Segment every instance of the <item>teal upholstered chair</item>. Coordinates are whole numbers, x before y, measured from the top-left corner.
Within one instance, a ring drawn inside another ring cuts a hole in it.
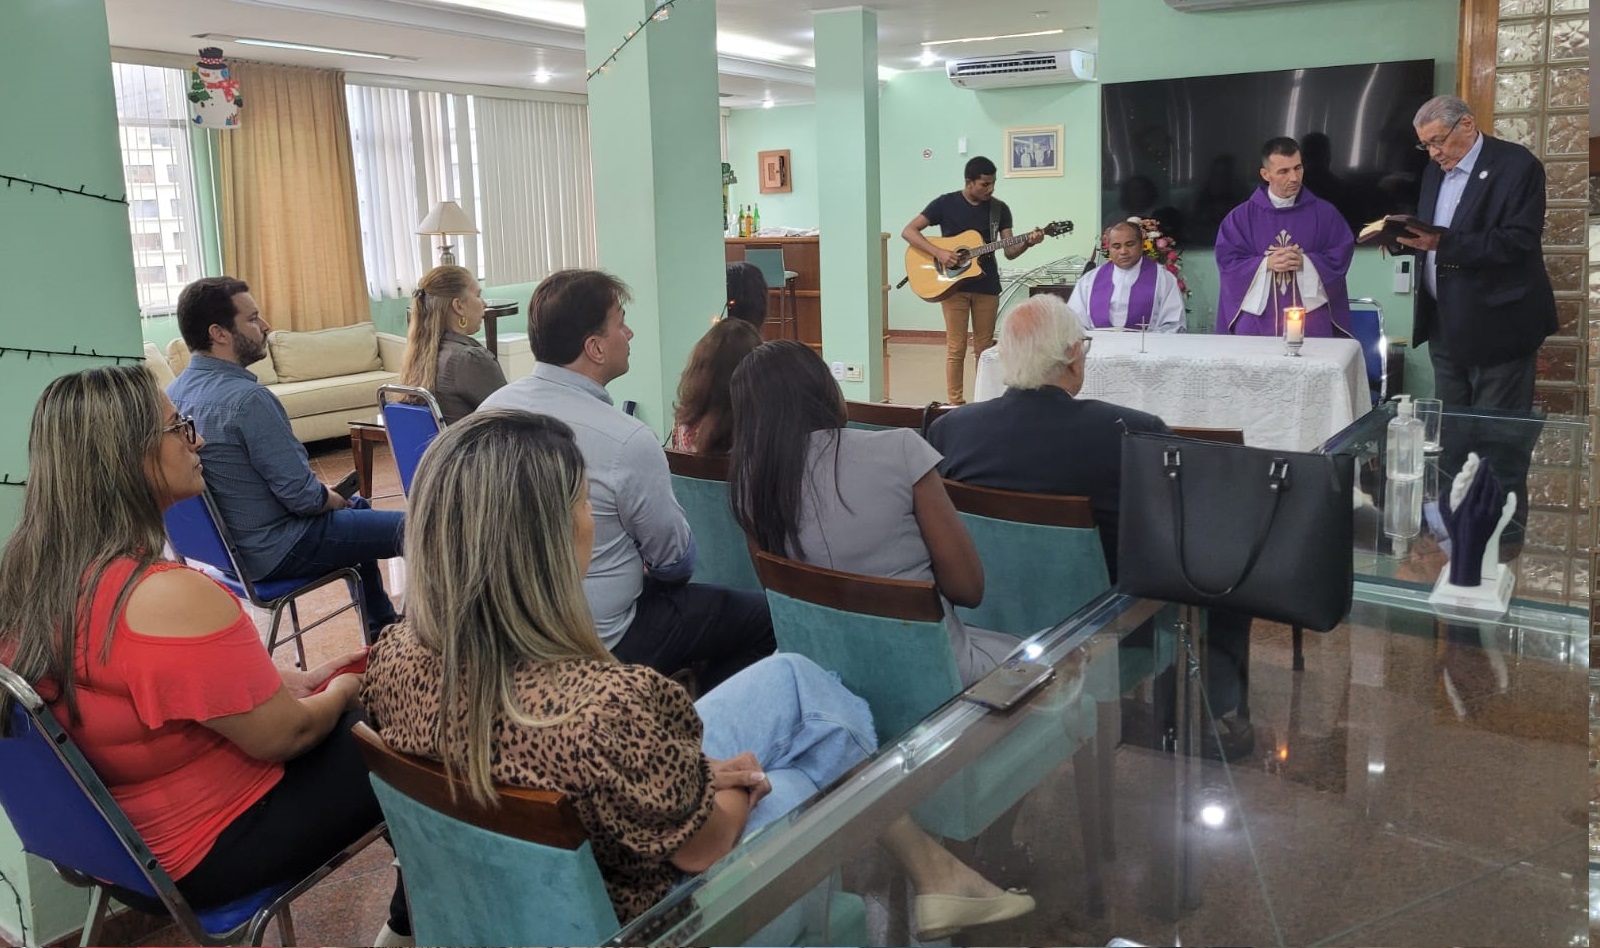
[[[694,578],[696,582],[720,585],[753,591],[760,590],[744,533],[732,515],[727,486],[727,457],[699,455],[667,450],[673,493],[684,512],[696,539],[697,556]]]
[[[366,725],[358,723],[355,732],[405,875],[408,902],[418,945],[600,945],[620,928],[585,833],[569,800],[561,793],[513,788],[499,790],[500,806],[493,809],[476,804],[459,785],[452,801],[449,782],[439,764],[397,753]]]
[[[816,567],[758,552],[755,567],[766,590],[779,651],[802,654],[839,675],[842,683],[869,703],[880,744],[893,741],[961,692],[962,686],[944,622],[943,602],[932,583],[875,578]],[[1095,731],[1096,706],[1085,696],[1048,709],[1031,703],[1026,720],[917,807],[917,822],[932,834],[968,841],[1008,811],[1063,761],[1073,756],[1078,783],[1092,906],[1104,902],[1099,869],[1098,794],[1088,744]]]
[[[984,599],[976,608],[957,607],[957,614],[970,625],[1023,638],[1055,625],[1111,587],[1104,554],[1087,497],[1005,491],[945,480],[945,488],[975,544],[985,571]]]
[[[911,428],[925,434],[926,427],[954,406],[933,403],[923,406],[870,402],[846,401],[847,427],[869,430],[882,430],[892,428]]]

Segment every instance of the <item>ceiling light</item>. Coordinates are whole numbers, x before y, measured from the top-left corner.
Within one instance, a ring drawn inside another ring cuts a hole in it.
[[[1211,828],[1219,828],[1227,822],[1227,811],[1223,806],[1212,803],[1201,808],[1200,817],[1202,823]]]
[[[774,100],[769,96],[762,101],[762,108],[767,109],[773,108],[775,104]]]
[[[550,72],[546,69],[540,69],[534,72],[533,76],[534,82],[542,84],[550,82],[552,77]]]
[[[881,65],[877,67],[877,77],[879,81],[885,82],[889,81],[900,73],[900,70]]]
[[[919,60],[919,64],[923,67],[930,67],[936,64],[939,60],[938,55],[930,48],[925,48],[921,54]]]
[[[922,47],[928,47],[951,44],[979,42],[1016,39],[1061,34],[1065,32],[1065,29],[1056,29],[987,36],[976,36],[934,41],[927,41],[922,43]]]
[[[788,60],[800,54],[801,50],[796,48],[736,34],[718,32],[717,38],[717,49],[719,54],[749,59],[780,62]]]
[[[283,49],[332,55],[396,61],[417,62],[416,58],[390,54],[273,40],[210,33],[196,34],[194,38],[225,42],[231,42],[251,46]]]
[[[572,0],[439,0],[439,2],[577,29],[585,27],[585,12],[583,3]]]

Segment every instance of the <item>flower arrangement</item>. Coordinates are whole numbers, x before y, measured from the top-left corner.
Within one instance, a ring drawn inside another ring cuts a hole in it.
[[[1143,252],[1145,256],[1171,273],[1176,279],[1180,292],[1187,298],[1190,292],[1181,274],[1182,257],[1175,238],[1161,232],[1159,219],[1135,217],[1128,218],[1128,222],[1139,227],[1143,235]],[[1100,247],[1102,255],[1107,255],[1108,248],[1103,234]]]

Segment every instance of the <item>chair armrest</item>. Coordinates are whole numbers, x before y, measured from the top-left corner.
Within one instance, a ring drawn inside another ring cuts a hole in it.
[[[406,337],[380,331],[377,335],[380,357],[385,371],[396,373],[400,372],[407,345]]]

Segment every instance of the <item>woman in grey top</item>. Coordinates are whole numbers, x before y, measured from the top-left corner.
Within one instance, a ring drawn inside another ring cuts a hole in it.
[[[801,342],[777,341],[762,345],[742,360],[732,379],[734,441],[729,465],[729,487],[736,518],[759,550],[825,568],[881,578],[934,582],[940,590],[956,663],[965,685],[980,679],[1019,643],[1011,636],[964,627],[950,605],[975,606],[981,602],[984,588],[983,569],[973,542],[945,490],[937,469],[941,456],[916,432],[905,428],[874,431],[847,428],[844,398],[820,356]]]
[[[409,313],[408,344],[400,375],[401,384],[429,389],[438,402],[446,425],[471,413],[490,394],[507,383],[496,357],[472,337],[482,324],[485,308],[478,283],[469,270],[458,266],[438,266],[424,275],[413,294]]]

